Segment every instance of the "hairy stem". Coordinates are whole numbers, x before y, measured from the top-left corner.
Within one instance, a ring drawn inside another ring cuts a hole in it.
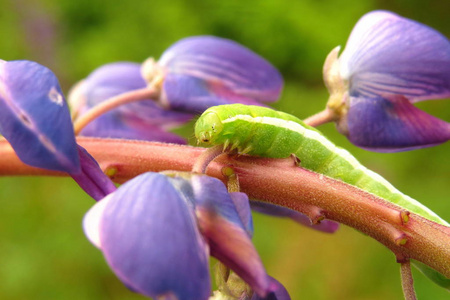
[[[401,262],[401,266],[400,270],[401,272],[402,286],[405,299],[406,300],[417,300],[417,298],[415,292],[413,283],[413,279],[410,261],[408,260],[404,262]]]
[[[335,112],[327,107],[326,109],[322,111],[303,120],[304,123],[310,126],[315,127],[316,127],[323,124],[336,121],[337,116],[336,116]]]
[[[209,148],[203,152],[202,153],[196,160],[192,169],[192,172],[197,173],[206,173],[206,169],[210,162],[212,161],[220,155],[223,154],[223,146],[221,145],[216,145],[216,146]]]
[[[84,127],[97,118],[103,114],[119,106],[133,102],[149,99],[155,98],[159,94],[158,90],[146,87],[141,89],[135,90],[118,95],[111,98],[95,106],[75,120],[74,125],[74,129],[75,135],[78,135]]]
[[[224,167],[232,167],[239,179],[240,189],[251,198],[290,208],[303,213],[304,205],[319,207],[324,217],[350,226],[372,237],[390,249],[397,257],[404,260],[415,259],[442,273],[445,277],[450,277],[450,228],[433,222],[413,213],[409,214],[406,221],[404,209],[355,187],[296,166],[292,163],[292,159],[272,159],[243,156],[232,157],[227,155],[221,155],[208,166],[207,174],[226,182],[226,177],[221,173]],[[92,154],[99,163],[103,170],[113,167],[117,170],[114,175],[114,180],[119,183],[124,182],[142,173],[150,171],[157,172],[167,170],[190,171],[197,159],[205,149],[196,147],[150,142],[92,138],[78,138],[77,142]],[[0,176],[23,175],[62,175],[62,173],[53,172],[31,167],[21,163],[8,143],[0,140]]]

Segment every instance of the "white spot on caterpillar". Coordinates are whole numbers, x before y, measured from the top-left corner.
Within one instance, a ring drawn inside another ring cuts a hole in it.
[[[49,99],[54,103],[60,106],[62,106],[64,102],[64,100],[63,96],[59,93],[55,87],[52,87],[49,92],[48,95]]]

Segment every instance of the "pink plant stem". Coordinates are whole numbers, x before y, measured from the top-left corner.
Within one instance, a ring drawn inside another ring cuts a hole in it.
[[[401,271],[402,286],[405,299],[406,300],[417,300],[416,294],[414,289],[412,272],[410,262],[409,260],[406,261],[401,263],[401,267],[400,271]]]
[[[97,118],[103,114],[119,106],[133,102],[154,98],[158,95],[158,91],[154,89],[146,87],[146,88],[135,90],[118,95],[107,100],[95,106],[75,120],[74,125],[74,129],[75,135],[78,135],[84,127]]]
[[[233,157],[222,154],[207,167],[207,174],[226,182],[227,177],[222,174],[223,167],[232,167],[239,179],[241,191],[253,198],[290,208],[302,212],[304,207],[317,206],[326,218],[348,225],[374,238],[392,251],[399,261],[414,259],[430,266],[445,276],[450,278],[450,227],[443,226],[412,213],[406,218],[404,209],[355,187],[296,166],[291,159],[272,159],[243,156]],[[113,180],[122,183],[144,172],[151,171],[157,172],[166,170],[183,171],[191,171],[196,159],[205,149],[196,147],[150,142],[92,138],[78,138],[77,142],[92,154],[104,170],[113,168],[118,171],[114,174]],[[20,162],[7,142],[0,140],[0,176],[25,175],[61,175],[61,173],[47,171],[27,166]]]
[[[196,159],[196,161],[193,166],[192,171],[192,172],[197,173],[206,173],[206,169],[211,161],[212,161],[219,156],[223,154],[223,146],[221,145],[216,145],[216,146],[207,149],[207,150],[203,151],[201,155]]]
[[[303,120],[304,123],[310,126],[315,127],[326,123],[333,122],[336,120],[336,116],[333,110],[332,110],[327,107],[326,109],[322,111]]]

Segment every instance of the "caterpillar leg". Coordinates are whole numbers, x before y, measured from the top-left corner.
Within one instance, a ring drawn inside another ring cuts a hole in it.
[[[301,163],[301,160],[300,159],[296,154],[292,153],[291,152],[290,157],[293,161],[295,166],[298,167],[300,167]]]

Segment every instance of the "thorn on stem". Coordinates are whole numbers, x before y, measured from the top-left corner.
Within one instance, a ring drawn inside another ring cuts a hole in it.
[[[406,245],[409,239],[408,235],[404,232],[392,226],[391,224],[387,223],[381,223],[380,225],[383,227],[387,234],[390,238],[390,240],[398,246],[402,246]]]
[[[113,180],[118,171],[118,167],[114,165],[109,165],[104,169],[104,173],[112,180]]]
[[[400,214],[401,220],[403,225],[407,223],[408,223],[408,222],[410,218],[409,215],[410,217],[410,212],[408,211],[401,211]]]
[[[389,220],[387,220],[389,223],[398,225],[402,226],[408,223],[410,218],[410,212],[405,210],[400,210],[395,208],[391,208],[390,211],[389,216]]]
[[[310,220],[312,225],[316,225],[318,224],[326,218],[324,214],[324,212],[321,208],[314,206],[309,206],[302,209],[302,213],[309,217]]]
[[[406,244],[408,240],[406,235],[406,233],[404,237],[400,237],[395,240],[395,243],[400,246],[404,246]]]

